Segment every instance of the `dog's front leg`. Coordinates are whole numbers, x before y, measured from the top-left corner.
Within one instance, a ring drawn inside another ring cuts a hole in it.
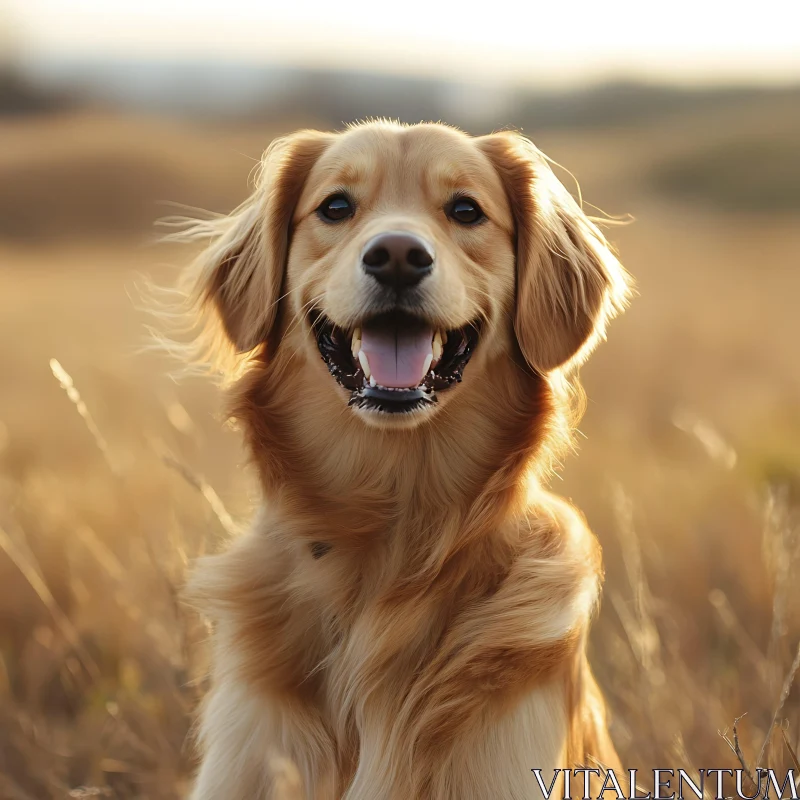
[[[256,688],[240,681],[222,678],[211,691],[204,705],[198,737],[202,757],[191,800],[340,800],[342,792],[332,741],[316,710],[297,698],[265,696]]]
[[[557,680],[540,686],[521,699],[517,705],[498,717],[489,716],[455,741],[446,759],[430,766],[430,791],[427,797],[438,800],[542,800],[546,797],[555,798],[563,796],[562,774],[567,760],[568,721],[563,684]],[[533,770],[537,770],[546,792],[542,791]]]
[[[204,705],[199,732],[202,760],[190,800],[306,800],[299,773],[295,765],[276,748],[275,715],[265,702],[242,686],[222,682],[212,690]]]
[[[409,748],[396,746],[405,738],[395,730],[384,729],[363,733],[358,769],[342,800],[462,800],[532,800],[544,798],[532,769],[537,769],[550,798],[563,796],[560,772],[555,770],[565,767],[568,730],[567,712],[562,682],[555,681],[535,688],[513,708],[501,715],[486,714],[463,730],[453,742],[438,742],[436,738]]]

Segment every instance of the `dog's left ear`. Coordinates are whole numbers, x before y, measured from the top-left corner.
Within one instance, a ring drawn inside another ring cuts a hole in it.
[[[528,140],[517,133],[505,132],[479,138],[478,144],[494,165],[504,183],[515,221],[517,266],[514,329],[522,353],[530,367],[543,374],[560,367],[577,365],[585,359],[605,332],[607,322],[627,304],[632,281],[612,252],[606,239],[554,175],[544,155]]]

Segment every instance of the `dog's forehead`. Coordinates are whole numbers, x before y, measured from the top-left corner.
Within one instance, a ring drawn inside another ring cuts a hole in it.
[[[459,131],[440,124],[422,124],[410,126],[388,123],[373,123],[358,126],[339,135],[320,158],[309,176],[310,189],[320,186],[355,187],[380,183],[389,191],[395,193],[417,188],[432,194],[481,188],[495,195],[502,194],[502,183],[490,161],[476,145],[473,138]]]

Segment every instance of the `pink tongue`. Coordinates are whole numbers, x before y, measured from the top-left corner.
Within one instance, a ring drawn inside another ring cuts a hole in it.
[[[371,373],[378,385],[394,388],[416,388],[424,379],[427,356],[432,355],[432,329],[426,326],[410,328],[402,327],[387,327],[371,328],[365,325],[362,329],[361,347],[368,360]]]

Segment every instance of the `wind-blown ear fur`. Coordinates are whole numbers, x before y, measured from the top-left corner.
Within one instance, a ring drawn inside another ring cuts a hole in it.
[[[598,228],[586,215],[554,174],[545,157],[529,140],[516,133],[506,132],[484,137],[478,143],[494,165],[503,180],[514,217],[516,232],[517,266],[514,329],[522,353],[530,367],[543,374],[560,367],[569,367],[581,363],[605,334],[607,322],[626,306],[632,282]]]
[[[291,220],[308,172],[330,142],[330,135],[313,131],[302,131],[273,142],[263,156],[254,192],[242,205],[229,215],[208,220],[193,221],[177,238],[184,240],[210,240],[188,272],[189,293],[193,303],[205,310],[213,309],[226,337],[238,353],[249,352],[268,340],[278,315],[291,235]]]

